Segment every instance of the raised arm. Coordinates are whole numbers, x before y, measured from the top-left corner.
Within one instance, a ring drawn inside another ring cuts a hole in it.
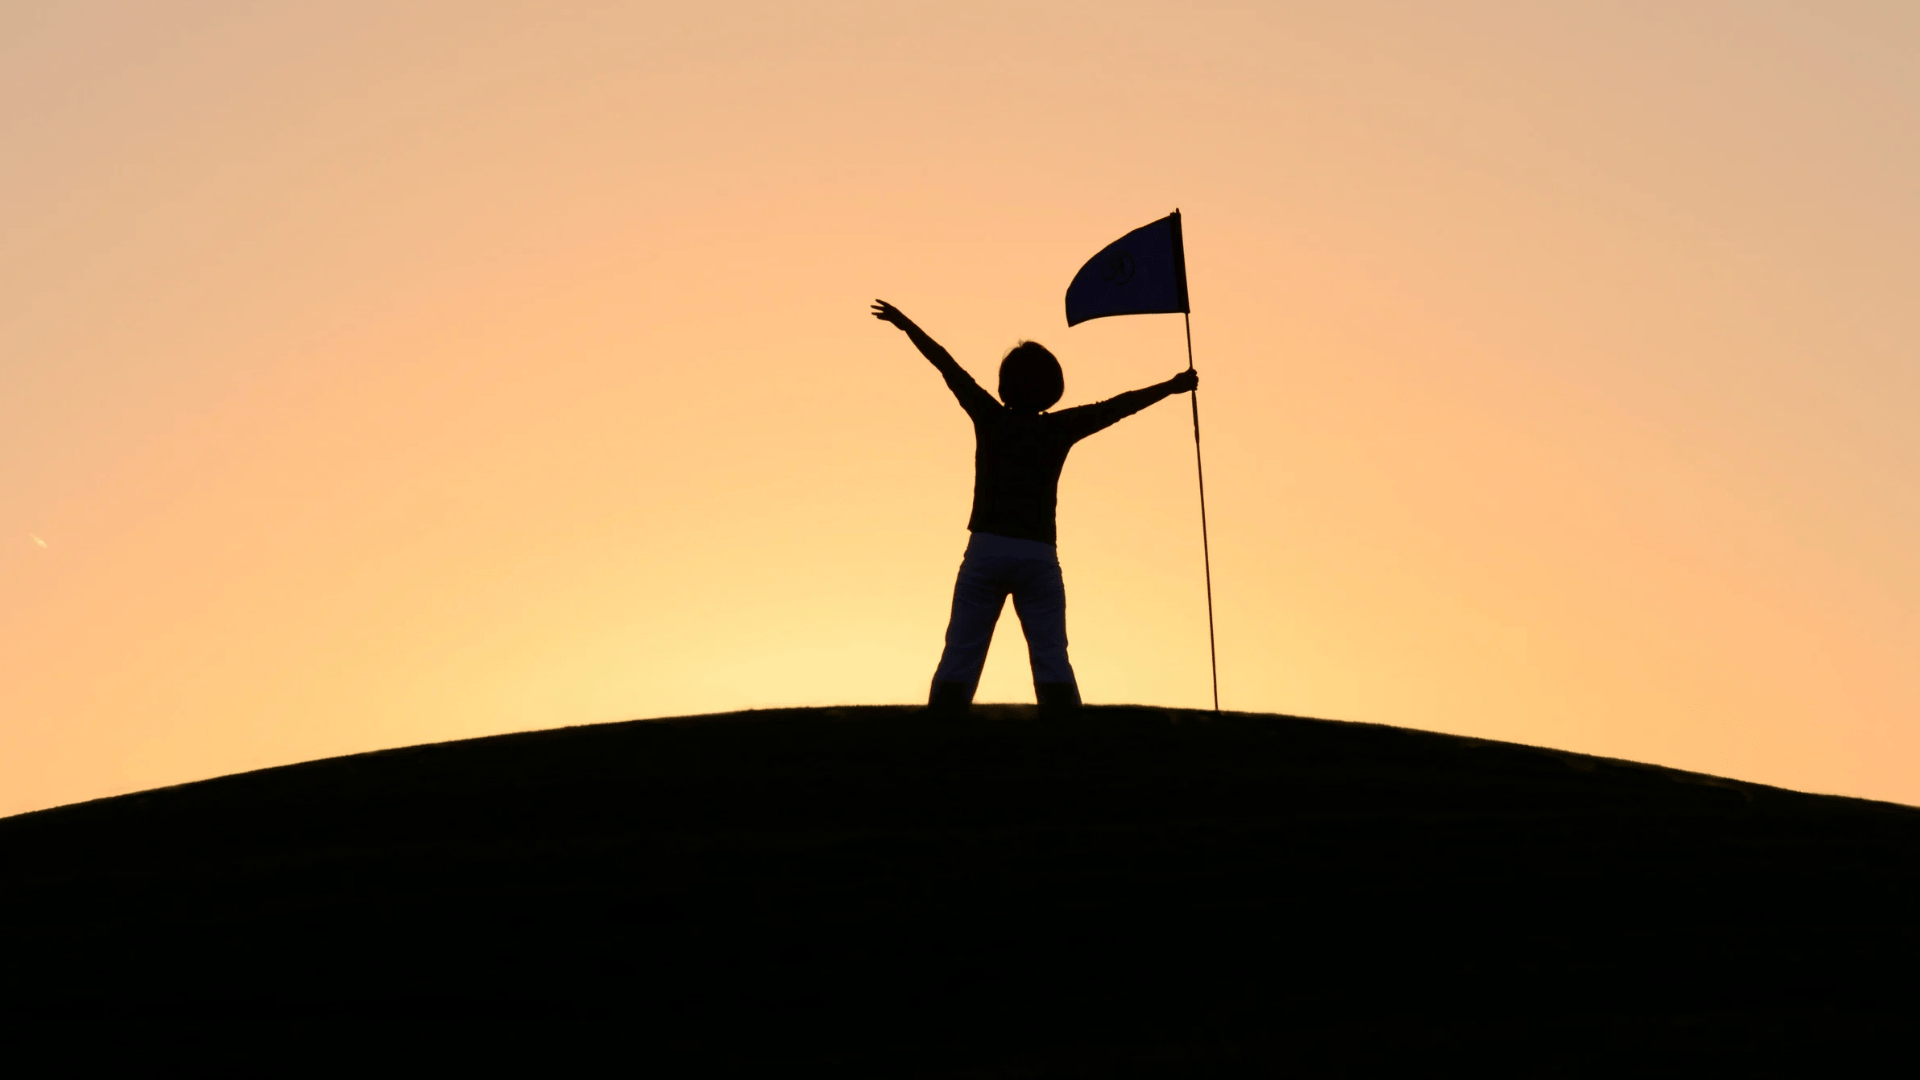
[[[1101,430],[1174,394],[1192,392],[1197,386],[1197,372],[1189,369],[1160,384],[1126,392],[1101,402],[1076,407],[1054,414],[1062,419],[1071,438],[1077,441]]]
[[[979,415],[981,410],[999,409],[999,402],[987,392],[953,359],[948,351],[929,336],[901,311],[883,300],[876,300],[871,310],[874,317],[895,326],[906,334],[913,343],[940,373],[963,408],[971,415]]]

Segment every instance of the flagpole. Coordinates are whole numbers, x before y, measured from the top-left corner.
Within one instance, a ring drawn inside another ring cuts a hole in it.
[[[1208,617],[1210,656],[1210,668],[1212,677],[1213,709],[1217,715],[1220,711],[1218,687],[1217,650],[1214,622],[1214,610],[1211,586],[1210,551],[1206,515],[1204,487],[1204,472],[1201,451],[1196,389],[1189,392],[1196,453],[1196,468],[1199,490]],[[1190,372],[1194,370],[1190,312],[1183,312]]]

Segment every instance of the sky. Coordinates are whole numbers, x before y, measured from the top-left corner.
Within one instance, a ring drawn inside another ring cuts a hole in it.
[[[1622,757],[1800,789],[1920,802],[1920,7],[1907,3],[703,3],[0,3],[0,814],[319,757],[509,731],[755,707],[924,701],[966,532],[972,432],[932,368],[866,309],[877,296],[901,306],[989,387],[1004,350],[1031,337],[1062,357],[1069,406],[1162,380],[1186,366],[1178,315],[1063,323],[1065,284],[1100,246],[1178,207],[1186,225],[1223,707],[1391,724]],[[1209,704],[1207,621],[1190,417],[1175,399],[1077,446],[1060,485],[1059,528],[1074,662],[1090,703]],[[980,700],[1033,700],[1012,615],[990,654]]]

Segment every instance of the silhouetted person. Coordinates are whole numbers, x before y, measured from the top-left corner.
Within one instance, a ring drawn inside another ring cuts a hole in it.
[[[1068,452],[1076,442],[1171,395],[1195,389],[1198,375],[1190,370],[1154,386],[1128,392],[1098,403],[1047,413],[1064,393],[1063,373],[1057,359],[1037,342],[1020,342],[1001,361],[998,400],[984,390],[944,349],[894,306],[876,300],[872,314],[904,331],[942,376],[973,422],[976,440],[974,498],[968,527],[972,534],[958,574],[944,652],[933,679],[928,708],[943,712],[965,712],[973,699],[998,617],[1009,593],[1027,639],[1036,697],[1044,712],[1074,709],[1081,701],[1067,653],[1064,588],[1056,548],[1055,516],[1058,480]]]

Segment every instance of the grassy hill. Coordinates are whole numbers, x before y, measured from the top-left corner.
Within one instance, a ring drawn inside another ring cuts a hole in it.
[[[1244,1075],[1250,1072],[1429,1072],[1449,1063],[1550,1074],[1828,1071],[1841,1056],[1911,1050],[1920,983],[1920,809],[1789,791],[1580,755],[1368,725],[1257,715],[1100,706],[1059,722],[1007,705],[947,723],[898,707],[781,710],[544,731],[315,761],[0,820],[0,990],[18,1015],[110,1017],[94,1040],[127,1048],[196,1038],[215,1055],[356,1052],[395,1039],[424,1054],[558,1053],[592,1043],[656,1071],[974,1076]]]

